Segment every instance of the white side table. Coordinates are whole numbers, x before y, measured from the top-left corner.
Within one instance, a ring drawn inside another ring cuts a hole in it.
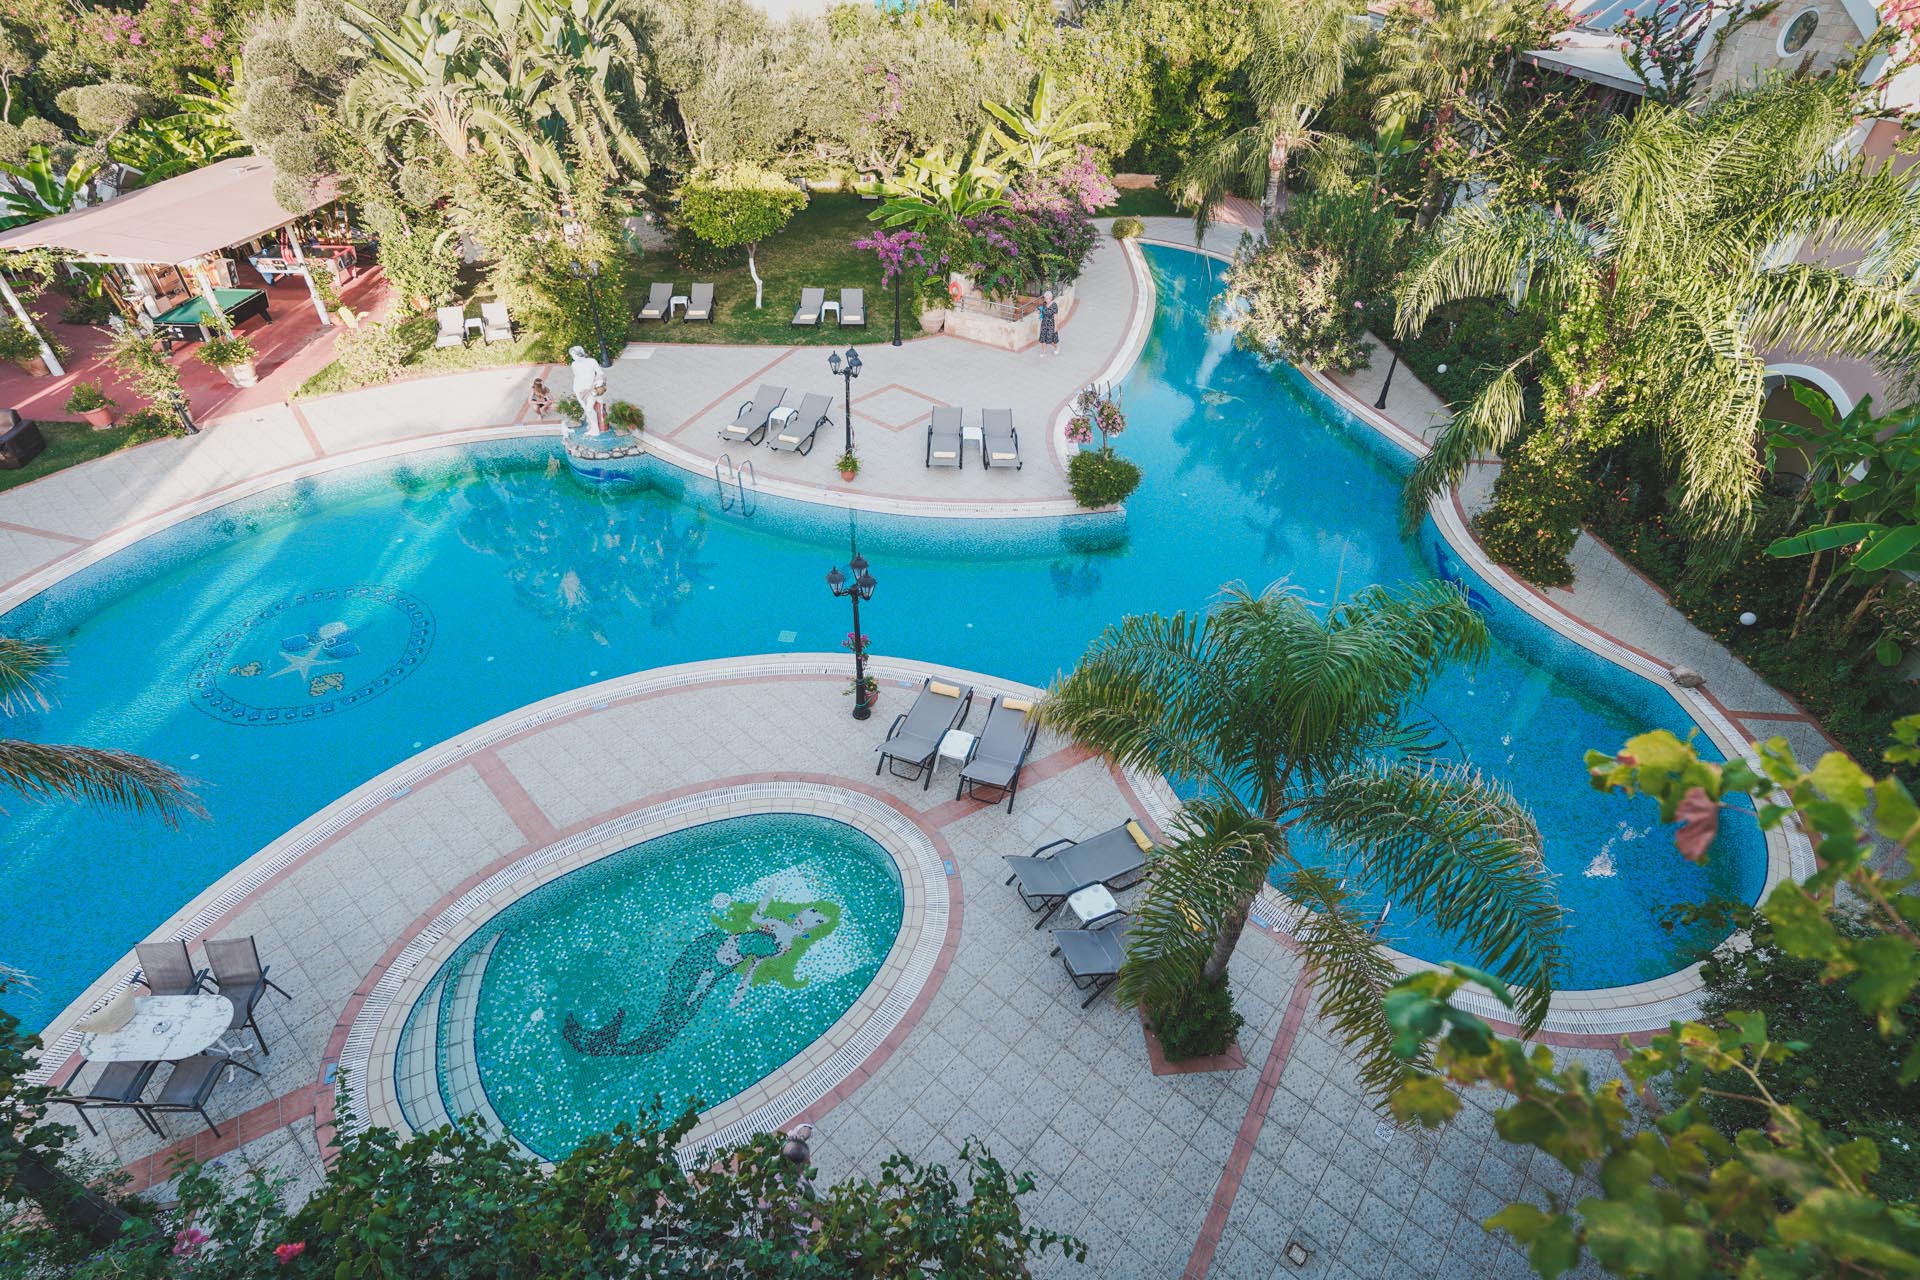
[[[1067,897],[1066,906],[1083,928],[1095,921],[1119,911],[1119,904],[1104,884],[1096,883],[1083,887]]]
[[[938,747],[935,761],[936,767],[940,760],[951,760],[958,765],[963,765],[976,740],[975,734],[962,730],[955,729],[945,732]]]
[[[770,435],[777,435],[797,417],[797,409],[793,407],[782,407],[774,409],[768,416],[768,430]]]
[[[821,312],[821,320],[823,324],[829,311],[834,317],[838,324],[840,313],[840,302],[836,300],[823,301]]]
[[[670,297],[668,312],[669,319],[677,312],[684,313],[690,303],[689,295],[676,295]]]
[[[963,425],[961,434],[962,438],[962,455],[967,444],[972,443],[979,449],[983,464],[985,463],[985,450],[983,429],[979,424]]]
[[[467,318],[464,322],[464,330],[463,337],[469,337],[476,334],[484,335],[485,327],[483,318]]]

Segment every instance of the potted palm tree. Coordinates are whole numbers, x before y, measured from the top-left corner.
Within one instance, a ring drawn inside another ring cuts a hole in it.
[[[258,374],[254,363],[256,352],[247,337],[237,335],[217,336],[202,344],[197,354],[202,362],[216,369],[235,387],[250,387],[257,384]]]
[[[638,436],[643,432],[645,419],[643,409],[625,400],[615,400],[608,407],[607,418],[609,426],[617,431]]]
[[[75,385],[65,405],[66,411],[78,414],[96,430],[106,429],[114,425],[116,404],[96,383],[82,382]]]

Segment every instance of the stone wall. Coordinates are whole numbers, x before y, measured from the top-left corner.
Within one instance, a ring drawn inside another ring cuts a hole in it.
[[[943,332],[1005,350],[1020,351],[1038,342],[1039,320],[1037,312],[1014,319],[1005,319],[986,311],[966,310],[948,310]],[[1064,324],[1075,305],[1073,285],[1066,285],[1057,292],[1056,299],[1060,308],[1057,323]]]
[[[1784,0],[1772,13],[1744,25],[1723,43],[1713,64],[1703,78],[1705,91],[1712,93],[1751,83],[1768,71],[1788,72],[1805,69],[1820,73],[1834,66],[1849,44],[1857,43],[1864,37],[1839,0]],[[1780,45],[1783,35],[1797,17],[1810,9],[1818,12],[1818,23],[1807,44],[1797,54],[1781,56]]]

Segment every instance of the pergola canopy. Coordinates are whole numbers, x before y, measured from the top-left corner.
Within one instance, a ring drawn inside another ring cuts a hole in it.
[[[336,184],[329,178],[317,183],[305,208],[288,211],[274,195],[275,172],[270,159],[257,155],[229,159],[119,196],[105,202],[0,232],[0,251],[45,248],[65,250],[90,259],[116,262],[177,264],[264,236],[336,198]]]

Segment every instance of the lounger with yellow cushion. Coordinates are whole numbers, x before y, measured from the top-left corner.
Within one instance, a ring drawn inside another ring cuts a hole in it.
[[[940,407],[932,410],[928,429],[925,466],[930,467],[937,465],[958,467],[962,467],[962,413],[958,407]]]
[[[883,743],[875,748],[879,758],[875,775],[885,766],[897,777],[923,780],[923,790],[929,786],[939,746],[945,734],[963,724],[970,708],[973,692],[971,687],[928,677],[923,683],[910,709],[895,718]]]
[[[982,410],[982,461],[987,468],[1012,466],[1015,470],[1022,468],[1017,431],[1013,424],[1013,415],[1010,409]]]
[[[977,788],[1003,794],[1010,814],[1022,769],[1035,740],[1038,728],[1031,715],[1033,704],[1030,699],[998,695],[992,700],[985,725],[972,747],[961,771],[956,797],[979,794]],[[990,798],[997,803],[1001,795],[995,794]]]
[[[1030,911],[1043,913],[1035,925],[1036,931],[1075,891],[1100,882],[1111,889],[1122,889],[1143,879],[1152,842],[1139,821],[1131,818],[1120,826],[1078,842],[1062,839],[1041,847],[1031,856],[1003,856],[1012,873],[1006,883],[1013,884]]]

